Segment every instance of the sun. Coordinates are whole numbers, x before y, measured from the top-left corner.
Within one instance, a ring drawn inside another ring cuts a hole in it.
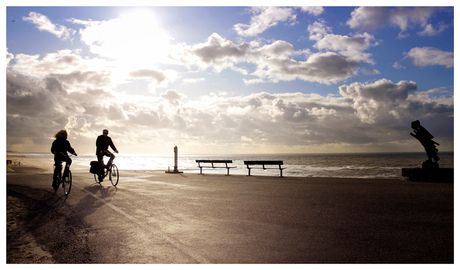
[[[111,59],[115,60],[126,68],[147,68],[153,65],[167,61],[167,57],[173,45],[170,43],[172,40],[165,30],[160,28],[156,20],[155,16],[151,11],[140,9],[124,14],[117,18],[102,22],[100,24],[93,26],[91,43],[92,51]]]

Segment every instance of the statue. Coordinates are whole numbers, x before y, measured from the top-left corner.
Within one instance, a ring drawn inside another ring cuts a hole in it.
[[[434,138],[424,127],[420,125],[420,121],[416,120],[411,123],[411,126],[414,132],[409,134],[416,138],[423,146],[424,147],[428,157],[428,160],[424,162],[424,166],[425,164],[426,163],[433,163],[433,159],[436,164],[436,166],[439,159],[438,155],[437,154],[438,150],[435,145],[439,145],[438,143],[432,140]]]

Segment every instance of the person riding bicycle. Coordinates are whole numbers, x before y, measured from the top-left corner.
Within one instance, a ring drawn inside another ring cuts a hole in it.
[[[58,174],[61,169],[61,165],[64,160],[66,163],[66,170],[64,170],[64,176],[65,178],[72,161],[67,154],[67,152],[71,153],[77,156],[77,154],[71,146],[69,141],[67,140],[68,134],[66,130],[59,130],[55,135],[55,139],[52,144],[51,151],[54,155],[55,170],[54,170],[52,187],[57,190],[58,186],[57,179]]]
[[[111,165],[115,157],[112,153],[108,151],[108,147],[110,146],[117,154],[119,152],[118,151],[113,143],[111,138],[109,137],[108,136],[109,132],[107,129],[103,129],[103,134],[97,137],[96,144],[96,153],[98,160],[98,179],[101,183],[102,182],[104,177],[104,166],[103,157],[106,156],[110,157],[109,162],[108,160],[107,166]]]

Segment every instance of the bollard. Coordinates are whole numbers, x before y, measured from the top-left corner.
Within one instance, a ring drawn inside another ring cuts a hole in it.
[[[174,172],[177,172],[178,170],[178,149],[176,145],[174,148]]]
[[[178,170],[178,148],[176,145],[174,148],[174,170],[172,171],[171,172],[168,166],[168,171],[165,172],[168,173],[182,173],[182,172]]]

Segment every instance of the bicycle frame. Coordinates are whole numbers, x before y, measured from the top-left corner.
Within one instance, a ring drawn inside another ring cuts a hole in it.
[[[112,162],[112,163],[108,165],[105,165],[103,158],[105,157],[102,157],[102,161],[104,165],[104,171],[103,176],[104,178],[108,175],[111,182],[113,186],[116,186],[118,184],[119,176],[118,170],[117,166],[113,163],[113,159]],[[100,184],[101,183],[98,178],[98,174],[94,174],[95,181]],[[111,155],[113,155],[113,154],[107,151],[105,151]]]
[[[72,175],[70,170],[70,166],[69,161],[68,163],[66,159],[66,165],[64,169],[64,174],[62,174],[62,162],[61,160],[59,165],[54,164],[53,168],[53,172],[57,170],[58,168],[58,172],[56,176],[57,178],[56,180],[57,184],[55,190],[56,192],[62,182],[62,184],[64,191],[65,197],[66,195],[67,197],[70,192],[72,184]],[[68,155],[65,154],[61,152],[59,153],[68,158]]]

